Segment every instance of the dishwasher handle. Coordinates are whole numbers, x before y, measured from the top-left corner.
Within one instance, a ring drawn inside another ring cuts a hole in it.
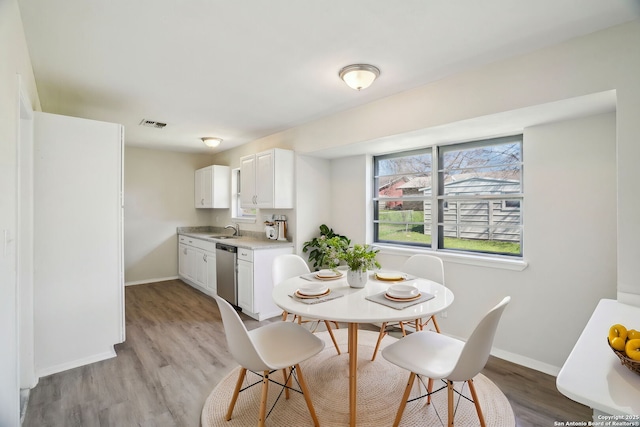
[[[233,253],[237,253],[237,247],[235,246],[227,245],[220,243],[216,243],[216,249],[219,250],[220,250]]]

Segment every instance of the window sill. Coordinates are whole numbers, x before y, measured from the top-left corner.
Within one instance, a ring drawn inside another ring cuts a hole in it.
[[[381,243],[376,243],[371,245],[380,249],[381,254],[409,256],[416,254],[424,254],[433,255],[439,257],[444,261],[461,264],[492,268],[502,269],[516,271],[522,271],[528,267],[528,262],[523,259],[512,259],[500,257],[466,254],[443,251],[437,251],[423,248],[409,247],[405,246],[389,245]]]

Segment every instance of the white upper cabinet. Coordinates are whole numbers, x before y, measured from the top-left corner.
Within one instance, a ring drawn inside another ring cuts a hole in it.
[[[293,209],[294,151],[275,148],[258,154],[241,157],[241,207],[283,209]]]
[[[230,170],[229,166],[213,165],[195,171],[195,208],[230,208]]]

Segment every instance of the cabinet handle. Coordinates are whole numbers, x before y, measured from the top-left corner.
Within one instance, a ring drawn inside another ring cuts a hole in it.
[[[201,201],[201,205],[204,205],[204,198],[202,198]]]
[[[207,256],[205,253],[203,256],[203,261],[206,262],[207,262]]]

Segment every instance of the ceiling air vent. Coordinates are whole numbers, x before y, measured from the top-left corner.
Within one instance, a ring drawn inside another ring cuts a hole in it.
[[[143,119],[139,124],[142,126],[150,127],[155,128],[162,129],[168,124],[164,123],[150,120]]]

